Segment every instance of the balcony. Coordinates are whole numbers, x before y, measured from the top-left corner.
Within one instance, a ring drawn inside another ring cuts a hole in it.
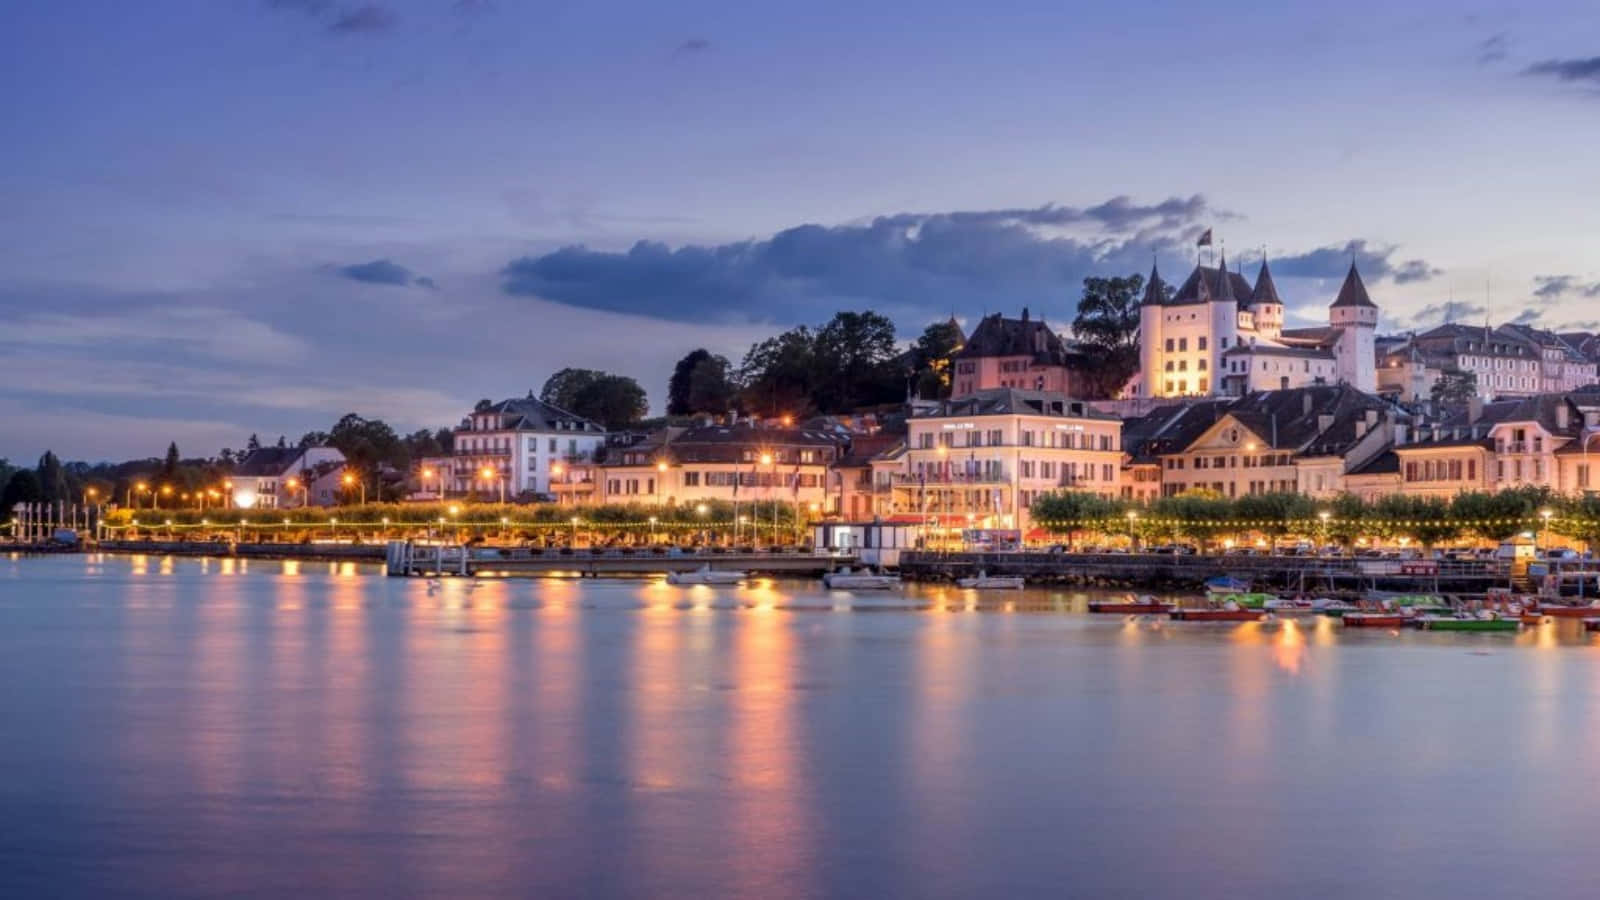
[[[1003,472],[980,472],[969,475],[962,473],[954,473],[947,475],[936,475],[894,474],[886,487],[881,481],[878,488],[883,489],[890,487],[935,487],[944,488],[1011,484],[1011,477]]]

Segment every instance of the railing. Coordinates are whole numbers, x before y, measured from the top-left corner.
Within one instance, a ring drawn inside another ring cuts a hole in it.
[[[1007,473],[976,473],[972,475],[926,476],[896,474],[891,476],[890,487],[955,487],[1010,484],[1012,479]]]

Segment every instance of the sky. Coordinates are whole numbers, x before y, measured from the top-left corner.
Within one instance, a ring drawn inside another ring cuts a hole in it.
[[[1180,281],[1195,262],[1194,236],[1211,227],[1229,261],[1252,275],[1266,252],[1293,324],[1318,324],[1354,258],[1391,332],[1432,326],[1447,317],[1600,328],[1600,19],[1586,3],[1073,3],[677,3],[484,0],[19,0],[0,29],[0,248],[1,457],[30,462],[46,449],[88,461],[160,455],[174,439],[187,457],[326,427],[347,411],[384,418],[401,430],[452,425],[480,398],[523,395],[565,365],[605,369],[639,378],[659,411],[673,361],[700,345],[738,360],[753,341],[796,324],[819,324],[840,309],[878,309],[910,340],[934,319],[1029,311],[1064,328],[1086,276],[1149,271]]]

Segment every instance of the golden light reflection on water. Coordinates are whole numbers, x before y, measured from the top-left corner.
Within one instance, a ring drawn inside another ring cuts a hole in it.
[[[1280,669],[1290,674],[1299,675],[1305,658],[1305,638],[1298,623],[1293,620],[1283,620],[1277,638],[1273,644],[1274,659]]]

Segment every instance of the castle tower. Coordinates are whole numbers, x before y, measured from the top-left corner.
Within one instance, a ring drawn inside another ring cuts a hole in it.
[[[1376,392],[1375,336],[1379,310],[1370,298],[1353,260],[1349,271],[1336,298],[1330,306],[1330,325],[1341,330],[1335,346],[1335,369],[1339,380],[1366,392]]]
[[[1283,304],[1278,294],[1266,259],[1264,255],[1249,303],[1256,332],[1260,338],[1275,341],[1281,337],[1284,314]]]
[[[1140,369],[1143,386],[1142,397],[1163,396],[1161,380],[1162,362],[1162,344],[1161,323],[1166,295],[1166,287],[1154,262],[1140,308],[1140,326],[1139,347]]]
[[[1223,353],[1226,349],[1237,345],[1239,332],[1239,300],[1233,288],[1232,277],[1226,267],[1225,251],[1219,257],[1216,280],[1207,305],[1209,322],[1207,354],[1208,371],[1200,374],[1202,379],[1197,386],[1198,393],[1205,394],[1220,393]]]

